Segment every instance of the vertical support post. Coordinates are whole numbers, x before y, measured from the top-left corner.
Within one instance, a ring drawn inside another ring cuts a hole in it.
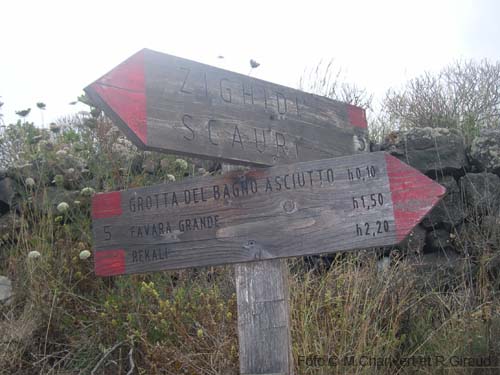
[[[280,259],[275,259],[239,264],[235,265],[238,313],[239,354],[240,362],[240,374],[245,375],[253,374],[280,375],[293,375],[293,362],[290,326],[288,275],[288,268],[285,261]]]
[[[236,264],[235,269],[238,315],[239,357],[240,361],[240,375],[294,375],[291,334],[290,327],[288,268],[285,260],[274,259]],[[227,172],[239,168],[235,166],[223,165],[223,171]]]

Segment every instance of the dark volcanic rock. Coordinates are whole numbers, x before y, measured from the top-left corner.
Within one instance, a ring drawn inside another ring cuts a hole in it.
[[[423,249],[425,244],[426,236],[427,232],[425,228],[418,224],[407,237],[406,239],[397,246],[401,250],[408,255],[418,255],[423,253]]]
[[[428,128],[418,128],[412,129],[406,132],[391,132],[386,138],[381,146],[381,150],[388,152],[397,157],[404,162],[432,177],[443,175],[463,175],[465,169],[468,165],[464,140],[458,131],[452,129],[436,128]]]
[[[145,159],[142,165],[142,167],[143,171],[150,174],[154,174],[158,167],[158,161],[153,159]]]
[[[7,177],[0,180],[0,215],[7,213],[9,211],[12,204],[15,196],[14,182],[11,178]]]
[[[471,146],[469,154],[472,164],[478,168],[478,170],[483,171],[490,172],[500,176],[500,130],[483,130],[479,137],[475,138]]]
[[[18,216],[14,213],[8,213],[0,217],[0,247],[4,243],[12,239],[12,234],[20,228],[20,222]]]
[[[462,192],[464,202],[467,215],[495,215],[499,213],[500,199],[500,177],[491,173],[468,173],[460,179],[460,188]]]
[[[448,250],[452,250],[453,246],[450,240],[450,234],[447,230],[441,229],[436,230],[432,231],[427,234],[426,243],[426,249],[425,247],[426,252],[433,252],[443,250],[447,251]]]
[[[445,196],[433,210],[426,216],[422,222],[422,225],[427,228],[436,228],[443,227],[449,230],[462,222],[465,217],[465,213],[463,208],[460,190],[456,180],[451,176],[445,176],[437,179],[438,182],[445,187],[447,191]]]
[[[208,160],[193,158],[192,161],[195,166],[195,167],[204,169],[209,173],[211,173],[217,171],[221,169],[221,162],[218,160]]]

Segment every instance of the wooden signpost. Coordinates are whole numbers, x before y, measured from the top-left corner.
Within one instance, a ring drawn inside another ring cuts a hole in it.
[[[214,158],[240,164],[271,165],[336,157],[367,150],[366,129],[367,125],[364,110],[358,107],[181,58],[145,49],[134,55],[85,89],[87,94],[121,129],[137,146],[144,149]]]
[[[96,274],[103,276],[245,262],[258,260],[336,252],[371,247],[380,247],[399,243],[430,210],[446,192],[443,187],[384,151],[245,171],[233,171],[221,176],[188,179],[180,182],[94,195],[92,208]]]
[[[288,299],[287,266],[280,258],[394,244],[400,241],[437,202],[444,192],[442,187],[412,168],[384,153],[368,154],[367,127],[364,109],[184,59],[144,49],[127,60],[86,88],[86,93],[139,148],[216,159],[237,164],[274,167],[241,172],[233,170],[223,176],[191,179],[181,182],[95,195],[92,207],[95,267],[96,274],[102,276],[231,263],[236,263],[235,269],[238,304],[238,330],[241,374],[293,375]]]

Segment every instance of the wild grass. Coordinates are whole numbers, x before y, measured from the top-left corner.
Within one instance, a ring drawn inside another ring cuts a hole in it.
[[[0,251],[0,272],[13,280],[15,295],[11,304],[0,306],[0,374],[238,374],[237,314],[233,267],[227,266],[105,278],[94,277],[92,258],[81,260],[78,254],[92,248],[90,211],[90,197],[80,192],[68,202],[69,210],[63,213],[57,211],[66,181],[57,184],[54,171],[64,171],[70,161],[85,160],[88,171],[77,178],[77,185],[103,191],[164,182],[174,177],[180,179],[197,173],[191,163],[187,168],[172,157],[151,153],[141,153],[130,146],[130,157],[122,158],[116,147],[117,141],[110,124],[97,114],[79,116],[55,127],[53,132],[43,131],[24,123],[13,126],[4,133],[3,159],[16,166],[19,195],[19,215]],[[491,251],[482,252],[484,233],[480,232],[466,246],[478,249],[478,256],[467,255],[459,269],[426,271],[400,258],[382,273],[379,269],[376,257],[367,256],[365,252],[337,256],[331,266],[311,269],[300,259],[290,260],[290,303],[292,318],[293,352],[297,374],[462,374],[495,373],[499,370],[436,366],[417,366],[373,367],[361,361],[371,358],[393,359],[440,356],[446,361],[454,358],[500,356],[500,313],[498,278],[491,268]],[[337,366],[305,366],[303,359],[312,356],[333,358]],[[137,164],[152,163],[152,173],[147,172]],[[28,176],[37,183],[31,187],[23,183]],[[39,258],[27,258],[34,249],[40,253]],[[70,159],[61,156],[60,150],[67,150]]]

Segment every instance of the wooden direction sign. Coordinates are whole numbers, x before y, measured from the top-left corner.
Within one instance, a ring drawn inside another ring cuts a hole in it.
[[[138,147],[145,149],[221,159],[239,164],[272,165],[329,158],[347,155],[367,150],[366,130],[367,126],[364,110],[358,107],[181,58],[145,49],[137,53],[89,86],[85,90],[90,97]]]
[[[217,177],[194,178],[180,182],[94,195],[92,209],[95,254],[95,271],[97,275],[113,275],[222,264],[323,253],[389,245],[399,243],[438,201],[445,193],[445,188],[387,153],[378,152],[244,171],[236,171]]]
[[[181,182],[95,195],[92,203],[95,273],[104,276],[229,263],[238,263],[235,268],[240,356],[240,374],[294,374],[289,323],[287,265],[278,258],[398,244],[438,201],[445,191],[443,187],[391,156],[383,153],[368,154],[367,127],[364,109],[180,58],[144,49],[86,88],[86,93],[139,148],[222,160],[242,164],[273,167],[242,172],[233,171],[222,176],[190,179]],[[254,260],[266,260],[261,262],[241,263]]]

